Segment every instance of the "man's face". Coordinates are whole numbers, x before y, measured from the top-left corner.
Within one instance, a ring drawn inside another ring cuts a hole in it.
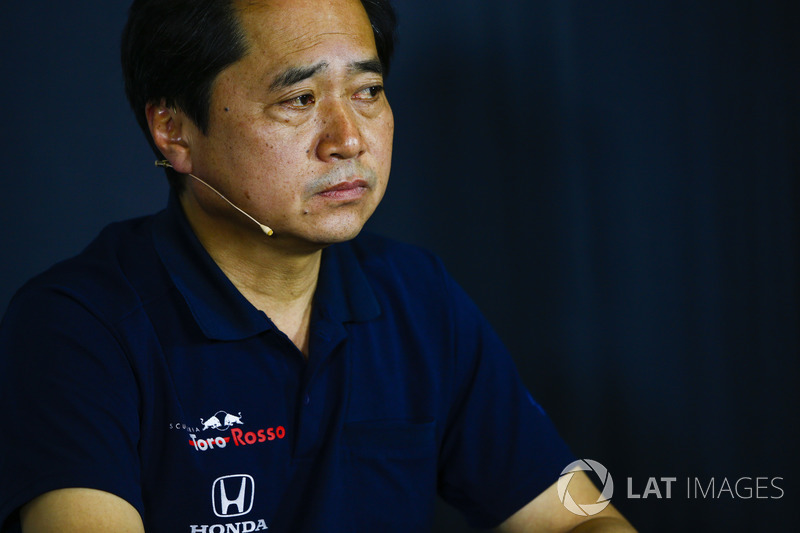
[[[250,49],[242,59],[222,71],[214,83],[210,107],[210,120],[206,136],[191,125],[187,139],[191,152],[192,173],[208,181],[255,218],[273,228],[276,238],[323,244],[354,238],[380,202],[387,184],[391,161],[393,118],[385,93],[370,22],[359,0],[270,0],[261,2],[238,2],[240,19]],[[185,193],[207,214],[223,223],[240,225],[248,231],[259,231],[256,226],[231,210],[214,193],[190,178]]]

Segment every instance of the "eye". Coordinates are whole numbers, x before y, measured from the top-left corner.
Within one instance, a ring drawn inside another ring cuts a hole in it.
[[[384,90],[383,86],[375,85],[376,86],[371,86],[361,90],[354,95],[355,99],[367,101],[372,101],[377,100],[380,95]]]
[[[298,109],[305,109],[309,107],[315,103],[314,95],[308,94],[304,94],[299,96],[292,98],[283,102],[283,104],[291,108]]]

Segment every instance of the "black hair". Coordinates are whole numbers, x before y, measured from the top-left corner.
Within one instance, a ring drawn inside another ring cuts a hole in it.
[[[369,18],[372,28],[378,56],[383,68],[383,73],[384,77],[388,76],[390,64],[394,50],[394,46],[396,35],[397,18],[394,10],[389,0],[360,0]]]
[[[220,72],[243,57],[247,51],[247,42],[239,21],[234,0],[134,0],[129,9],[128,21],[123,31],[121,45],[121,59],[127,97],[141,128],[158,158],[162,157],[152,138],[144,111],[146,104],[164,100],[166,105],[182,110],[204,134],[208,130],[211,94],[214,81]],[[372,26],[377,52],[385,75],[388,74],[394,43],[396,16],[389,0],[361,0]],[[171,187],[179,191],[183,185],[182,176],[171,168],[165,168]]]

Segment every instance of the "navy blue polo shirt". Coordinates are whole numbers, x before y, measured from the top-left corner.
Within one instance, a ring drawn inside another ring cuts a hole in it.
[[[314,301],[308,360],[264,313],[254,308],[236,289],[201,246],[173,196],[167,209],[158,215],[110,225],[85,251],[29,282],[14,298],[0,328],[0,397],[8,429],[0,440],[0,520],[6,532],[17,529],[19,507],[44,492],[65,487],[90,487],[110,492],[127,500],[141,513],[147,533],[276,532],[423,531],[430,528],[437,491],[479,528],[497,525],[557,480],[560,470],[574,459],[548,419],[523,386],[505,349],[477,309],[432,254],[369,234],[324,249]]]

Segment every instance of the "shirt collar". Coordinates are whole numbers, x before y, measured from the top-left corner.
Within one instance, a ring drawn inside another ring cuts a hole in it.
[[[318,283],[315,295],[315,303],[323,314],[335,322],[359,322],[371,320],[379,316],[381,312],[380,306],[369,281],[350,242],[333,245],[323,250]]]
[[[208,338],[219,340],[238,340],[253,336],[275,327],[266,315],[254,307],[236,288],[209,255],[195,235],[184,214],[177,196],[171,192],[167,209],[157,215],[152,229],[155,247],[174,284],[185,300],[199,327]],[[315,302],[323,318],[336,322],[365,321],[380,315],[380,307],[368,280],[350,244],[344,243],[331,246],[323,251]]]

